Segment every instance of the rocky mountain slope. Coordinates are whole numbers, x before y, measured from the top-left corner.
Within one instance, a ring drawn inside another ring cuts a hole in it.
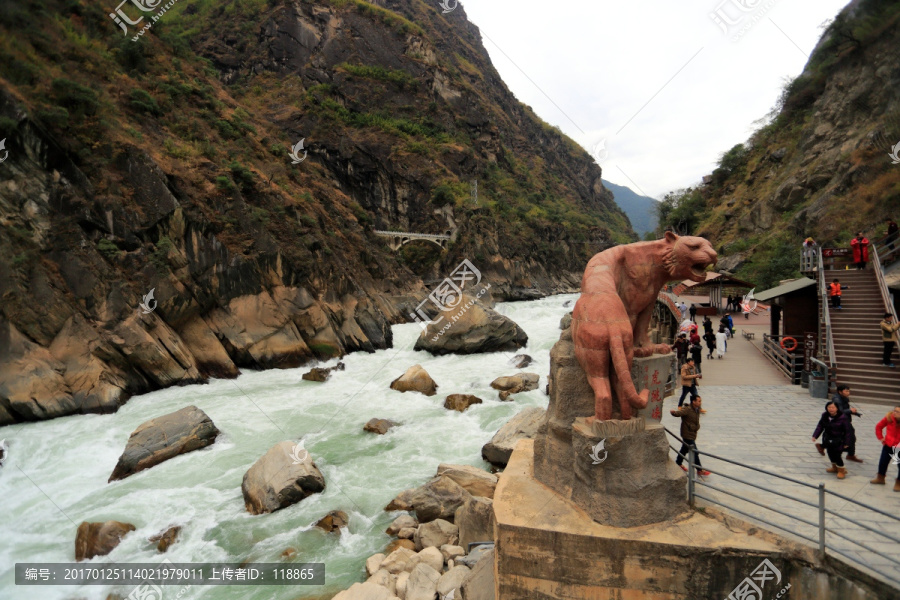
[[[856,231],[861,229],[873,240],[885,235],[885,217],[900,215],[900,165],[894,164],[889,153],[900,140],[900,64],[897,60],[897,49],[900,45],[900,4],[885,0],[857,0],[849,4],[825,30],[802,74],[786,86],[769,123],[757,131],[746,144],[740,144],[723,154],[718,167],[699,187],[671,193],[662,205],[661,224],[708,237],[720,253],[719,267],[733,271],[761,287],[777,286],[777,280],[797,274],[800,242],[810,234],[822,245],[847,246]]]
[[[390,324],[405,320],[432,280],[444,279],[464,257],[481,270],[496,298],[531,297],[576,286],[588,257],[613,243],[635,239],[628,221],[601,183],[601,172],[587,153],[516,100],[500,79],[462,7],[444,15],[437,4],[416,0],[199,0],[164,4],[156,0],[109,5],[87,0],[0,2],[0,138],[6,142],[0,178],[0,424],[88,411],[113,411],[131,395],[166,386],[236,375],[239,368],[289,367],[358,350],[373,350],[391,345]],[[395,252],[376,229],[452,235],[447,247],[416,241]]]

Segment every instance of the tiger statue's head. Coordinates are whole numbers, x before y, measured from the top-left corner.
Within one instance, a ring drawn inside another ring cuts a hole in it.
[[[699,237],[689,236],[679,236],[667,230],[664,240],[660,240],[664,245],[663,263],[672,280],[681,280],[688,279],[697,283],[706,281],[706,268],[717,263],[717,254],[707,239]]]

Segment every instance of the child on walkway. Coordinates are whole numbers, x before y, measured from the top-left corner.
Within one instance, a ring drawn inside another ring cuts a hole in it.
[[[676,464],[685,471],[689,470],[682,464],[687,453],[690,448],[694,448],[694,464],[701,476],[707,476],[711,474],[709,471],[702,469],[696,443],[697,434],[700,428],[700,417],[702,402],[701,396],[696,396],[691,399],[691,406],[683,406],[676,410],[670,410],[670,415],[682,418],[680,433],[683,443],[676,459]]]
[[[833,466],[825,471],[829,473],[837,473],[837,479],[845,479],[847,472],[841,454],[850,444],[851,432],[848,417],[841,412],[834,401],[829,401],[826,405],[826,410],[822,415],[811,439],[815,443],[819,435],[823,433],[823,444]]]
[[[893,410],[877,423],[875,427],[876,436],[882,444],[882,450],[879,462],[877,476],[869,483],[884,485],[888,466],[895,451],[894,448],[900,446],[900,405],[896,405]],[[900,492],[900,463],[898,463],[898,476],[894,486],[893,491]]]

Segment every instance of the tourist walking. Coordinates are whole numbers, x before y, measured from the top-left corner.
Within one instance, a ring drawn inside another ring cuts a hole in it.
[[[691,345],[689,351],[695,365],[698,374],[702,375],[702,358],[703,350],[698,337],[698,342]]]
[[[696,386],[697,379],[701,379],[702,375],[697,372],[693,357],[688,357],[680,372],[682,388],[682,393],[678,403],[679,408],[682,406],[685,398],[689,393],[692,399],[698,396],[697,385]]]
[[[713,351],[716,347],[716,335],[710,330],[704,334],[703,339],[705,340],[708,350],[707,359],[713,359]]]
[[[678,368],[680,369],[685,362],[689,346],[686,333],[679,333],[672,347],[676,354],[678,362]]]
[[[898,234],[900,234],[900,228],[894,220],[888,217],[887,222],[887,231],[886,236],[884,241],[890,250],[893,251],[895,247],[894,245],[898,240]]]
[[[689,337],[689,342],[691,345],[700,343],[701,339],[698,332],[698,328],[695,324],[691,329]]]
[[[842,452],[849,443],[850,430],[847,416],[842,413],[833,401],[829,401],[826,405],[826,410],[822,415],[813,434],[812,441],[816,442],[818,436],[823,435],[823,444],[832,464],[830,469],[825,470],[829,473],[836,473],[839,480],[846,477],[847,472],[841,457]]]
[[[688,314],[688,307],[682,300],[678,307],[681,314],[681,320],[683,321],[687,320]]]
[[[734,327],[732,318],[730,314],[726,313],[724,317],[724,322],[725,320],[726,327],[729,331],[729,336],[734,338]]]
[[[841,412],[846,416],[850,432],[850,441],[847,447],[847,459],[856,462],[862,463],[864,461],[855,455],[855,449],[856,439],[855,430],[852,423],[853,416],[861,417],[856,408],[850,406],[850,390],[849,386],[845,384],[837,385],[836,392],[832,398],[832,402],[836,404]]]
[[[692,303],[689,309],[689,313],[691,321],[694,322],[696,317],[697,310],[695,304]]]
[[[706,333],[712,333],[713,331],[713,325],[711,320],[708,315],[706,315],[703,320],[702,324]]]
[[[883,320],[880,325],[882,331],[883,353],[882,364],[891,368],[895,367],[891,360],[892,353],[898,340],[898,336],[897,332],[900,327],[900,322],[894,322],[892,313],[885,312]]]
[[[803,268],[804,273],[816,270],[817,265],[816,262],[816,253],[817,245],[812,237],[807,237],[802,244]]]
[[[876,438],[883,444],[876,477],[869,483],[885,485],[885,479],[889,462],[900,453],[900,403],[875,425]],[[900,493],[900,461],[896,461],[898,468],[898,474],[893,490]]]
[[[702,469],[696,443],[697,435],[700,428],[700,414],[702,410],[702,399],[699,395],[692,398],[689,406],[683,406],[676,410],[670,410],[670,415],[682,418],[680,433],[683,442],[675,463],[685,471],[689,470],[682,464],[687,453],[692,448],[694,451],[694,464],[700,476],[709,476],[710,472]]]
[[[727,335],[725,332],[725,326],[720,326],[719,330],[715,336],[715,345],[717,352],[717,358],[722,359],[724,356],[724,354],[727,350]]]
[[[835,278],[829,286],[829,293],[831,300],[832,308],[837,310],[841,310],[841,294],[844,287],[840,284],[839,279]]]
[[[869,253],[868,248],[869,244],[869,240],[863,236],[862,232],[857,232],[855,237],[851,242],[851,246],[853,253],[853,259],[857,269],[865,269],[869,258]]]

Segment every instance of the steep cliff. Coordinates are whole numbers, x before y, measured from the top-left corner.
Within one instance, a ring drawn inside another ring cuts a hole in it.
[[[900,3],[884,0],[858,0],[850,3],[826,28],[802,74],[786,86],[769,123],[754,133],[747,144],[739,144],[723,155],[718,167],[699,187],[671,194],[663,204],[662,224],[709,237],[720,252],[719,267],[731,270],[765,288],[777,284],[778,280],[795,274],[799,264],[799,244],[811,234],[820,244],[846,246],[856,231],[863,230],[873,241],[885,234],[885,218],[900,214],[900,169],[889,154],[900,141],[900,63],[897,59],[900,42]]]
[[[574,287],[589,256],[615,242],[635,239],[628,221],[601,183],[601,173],[588,154],[517,101],[501,81],[462,7],[443,15],[437,3],[409,0],[370,3],[359,0],[304,1],[252,0],[169,2],[138,0],[116,7],[86,0],[35,0],[0,4],[0,136],[6,143],[0,176],[0,424],[88,411],[113,411],[131,395],[174,384],[236,376],[238,368],[289,367],[350,352],[391,346],[390,324],[404,321],[430,279],[442,279],[465,257],[480,269],[499,298],[531,297]],[[394,252],[376,229],[452,235],[446,249],[416,241]]]

